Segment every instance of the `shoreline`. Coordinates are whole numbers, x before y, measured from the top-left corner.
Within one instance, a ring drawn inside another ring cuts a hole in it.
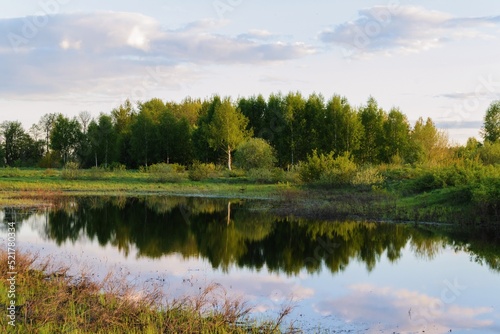
[[[133,171],[117,173],[103,173],[98,179],[84,175],[77,179],[66,180],[60,177],[60,170],[31,170],[4,171],[0,178],[0,208],[12,207],[19,208],[37,208],[50,207],[57,199],[75,196],[120,196],[129,197],[152,196],[171,196],[249,200],[263,201],[269,204],[267,209],[279,216],[291,216],[303,218],[332,220],[337,219],[357,219],[374,221],[409,222],[427,222],[457,224],[498,224],[500,220],[496,217],[480,211],[470,203],[455,201],[455,195],[462,189],[448,188],[413,194],[400,193],[397,189],[344,187],[340,188],[330,188],[284,182],[274,183],[253,183],[244,178],[223,177],[198,181],[181,180],[173,181],[159,180],[153,176]]]

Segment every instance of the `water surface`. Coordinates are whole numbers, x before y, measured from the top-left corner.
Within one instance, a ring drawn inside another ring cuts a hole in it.
[[[18,248],[38,252],[42,258],[49,256],[70,265],[75,272],[84,268],[98,279],[111,270],[120,275],[126,275],[139,285],[149,282],[161,282],[167,294],[173,297],[194,293],[212,283],[220,284],[230,295],[243,296],[253,307],[255,317],[275,317],[283,305],[291,303],[296,307],[289,319],[307,332],[414,333],[500,333],[500,305],[498,287],[500,280],[500,233],[492,228],[470,229],[446,226],[358,222],[313,221],[273,216],[262,209],[262,203],[252,201],[150,196],[141,198],[110,197],[79,197],[60,202],[53,208],[38,212],[6,208],[0,215],[3,222],[0,237],[6,245],[6,223],[16,221]]]

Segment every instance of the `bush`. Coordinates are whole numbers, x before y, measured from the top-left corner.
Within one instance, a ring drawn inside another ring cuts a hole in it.
[[[79,164],[75,162],[68,162],[64,167],[61,175],[63,179],[69,179],[71,180],[76,179],[81,175],[81,171],[79,169]]]
[[[264,139],[258,138],[252,138],[247,141],[241,144],[237,149],[234,154],[234,164],[238,167],[247,170],[253,169],[268,168],[272,168],[276,162],[276,155],[273,147],[267,143]]]
[[[285,172],[280,168],[273,168],[269,169],[263,168],[253,168],[248,173],[248,179],[253,182],[262,183],[277,183],[285,180]]]
[[[332,185],[339,186],[349,184],[354,176],[357,169],[356,165],[347,154],[342,155],[335,158],[333,156],[333,152],[326,155],[322,154],[318,155],[315,149],[312,155],[308,157],[307,161],[301,164],[299,173],[302,181],[312,183],[317,183],[325,185]]]
[[[233,178],[244,177],[246,174],[245,170],[244,170],[237,168],[232,168],[232,170],[227,170],[227,169],[223,171],[223,175],[227,177]]]
[[[158,164],[153,164],[143,169],[142,171],[148,173],[179,173],[185,171],[185,167],[181,165],[177,164],[157,163]]]
[[[159,163],[148,166],[147,168],[140,169],[142,170],[140,171],[150,174],[152,179],[157,182],[180,182],[185,176],[183,175],[185,171],[185,167],[178,164],[174,164]]]
[[[479,182],[473,185],[471,190],[472,194],[472,199],[476,206],[483,214],[486,213],[492,215],[496,217],[500,217],[500,178],[484,178]]]
[[[90,178],[95,180],[102,179],[105,177],[106,170],[104,168],[100,167],[95,167],[95,166],[90,169],[89,174],[88,174]]]
[[[114,162],[109,165],[109,169],[114,172],[121,172],[126,171],[126,166],[123,164],[116,162]]]
[[[384,180],[383,176],[379,172],[377,168],[372,166],[368,166],[360,169],[355,174],[353,178],[351,183],[356,186],[371,186],[381,184]]]
[[[214,176],[216,171],[216,166],[212,163],[206,163],[194,162],[188,172],[189,178],[190,180],[195,181],[200,181]]]
[[[49,168],[47,169],[43,172],[43,174],[44,176],[49,177],[54,177],[59,175],[58,171],[54,169]]]
[[[500,164],[500,142],[493,143],[485,142],[485,144],[479,151],[480,157],[484,164],[494,165],[495,164]]]
[[[60,168],[61,166],[60,159],[58,155],[54,152],[49,152],[51,153],[47,153],[38,163],[39,168]]]

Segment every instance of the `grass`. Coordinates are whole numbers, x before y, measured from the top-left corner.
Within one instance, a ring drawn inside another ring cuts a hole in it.
[[[435,187],[434,182],[428,190],[426,174],[434,173],[439,177],[450,168],[433,171],[419,168],[387,167],[379,167],[386,181],[376,186],[338,186],[315,184],[303,185],[291,173],[284,176],[281,182],[258,183],[241,173],[219,172],[207,179],[200,181],[190,181],[187,171],[175,172],[144,172],[128,170],[110,172],[102,169],[78,170],[34,169],[0,168],[0,207],[37,207],[51,204],[57,198],[70,195],[113,196],[162,195],[257,199],[269,200],[275,213],[282,215],[291,215],[310,218],[339,219],[343,218],[376,220],[449,222],[467,223],[500,222],[499,212],[500,205],[493,197],[485,210],[479,204],[483,200],[472,202],[468,184]]]
[[[277,184],[253,184],[248,182],[243,178],[225,178],[221,177],[207,180],[201,182],[191,181],[185,177],[174,182],[162,180],[157,174],[143,173],[135,171],[103,172],[97,172],[90,170],[82,170],[74,179],[66,179],[62,177],[63,171],[59,170],[24,169],[6,168],[0,170],[0,199],[3,206],[10,205],[31,205],[37,201],[63,195],[114,195],[119,194],[123,195],[146,194],[180,195],[267,199],[272,198],[281,186]]]
[[[48,260],[42,261],[32,254],[18,254],[16,258],[16,287],[15,292],[17,296],[15,327],[10,326],[6,314],[0,317],[0,330],[4,333],[173,333],[280,333],[283,320],[291,311],[290,307],[283,308],[276,320],[257,322],[249,318],[251,308],[242,300],[229,297],[223,288],[218,285],[209,285],[194,296],[169,300],[162,291],[161,286],[151,286],[140,292],[128,283],[125,277],[117,277],[109,273],[100,283],[89,279],[89,273],[83,272],[77,276],[69,276],[67,267],[56,266]],[[9,283],[4,273],[8,272],[6,251],[1,251],[0,256],[0,269],[2,276],[0,283],[0,303],[4,312],[7,312]],[[295,331],[291,327],[288,332]]]

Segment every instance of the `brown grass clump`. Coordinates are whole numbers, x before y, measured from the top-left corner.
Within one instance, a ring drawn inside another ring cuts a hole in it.
[[[161,286],[149,286],[139,294],[137,288],[130,285],[125,277],[117,277],[110,273],[100,282],[92,281],[86,273],[82,273],[77,277],[68,275],[69,267],[54,267],[50,260],[40,261],[37,255],[16,253],[16,313],[15,327],[9,326],[7,312],[9,283],[7,253],[3,251],[0,254],[0,302],[4,315],[0,317],[0,332],[5,333],[230,333],[279,333],[282,321],[290,312],[292,308],[284,308],[275,321],[258,323],[249,319],[251,309],[243,300],[230,298],[222,287],[217,284],[210,285],[194,296],[168,301]]]

